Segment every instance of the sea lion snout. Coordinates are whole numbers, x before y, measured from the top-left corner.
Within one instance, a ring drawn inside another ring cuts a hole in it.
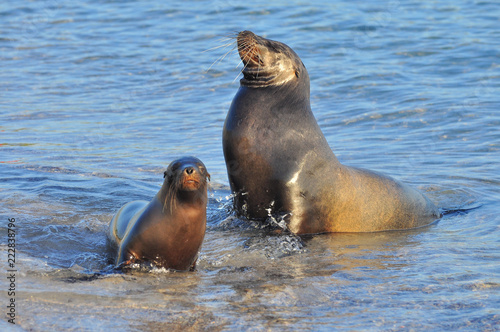
[[[197,167],[188,166],[183,169],[182,178],[182,189],[190,191],[191,190],[195,190],[199,189],[203,180],[203,177],[201,173],[197,168]]]
[[[207,178],[209,181],[210,176],[202,162],[195,158],[185,158],[172,165],[172,170],[170,171],[174,174],[174,178],[177,177],[177,180],[180,185],[179,189],[183,191],[194,191],[206,186]]]
[[[238,34],[237,41],[238,52],[243,63],[246,69],[250,70],[256,68],[260,70],[265,65],[261,56],[261,48],[256,37],[256,35],[249,31],[243,31]]]
[[[294,79],[299,78],[303,65],[299,57],[285,44],[267,39],[259,36],[250,31],[241,31],[237,37],[237,44],[238,52],[244,66],[242,70],[244,78],[240,81],[242,85],[256,87],[264,87],[274,85],[281,85]]]

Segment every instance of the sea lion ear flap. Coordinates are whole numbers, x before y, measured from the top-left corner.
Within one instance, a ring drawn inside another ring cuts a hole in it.
[[[172,175],[172,171],[170,167],[164,172],[164,178],[171,177]]]
[[[207,171],[206,176],[209,182],[211,179],[211,177],[209,173]]]

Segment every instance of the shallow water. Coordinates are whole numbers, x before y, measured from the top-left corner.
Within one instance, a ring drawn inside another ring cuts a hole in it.
[[[73,4],[59,1],[20,2],[4,1],[0,7],[0,209],[3,259],[6,272],[8,218],[16,219],[16,324],[25,330],[302,330],[498,330],[500,319],[499,217],[500,107],[499,27],[500,7],[495,1],[464,1],[355,3],[255,2],[251,5],[226,1],[141,2],[85,1]],[[302,59],[311,77],[311,107],[332,149],[344,164],[384,172],[424,191],[441,209],[476,208],[466,213],[451,213],[432,226],[417,230],[363,234],[331,234],[302,239],[289,235],[273,235],[251,222],[235,218],[230,210],[230,195],[221,145],[222,127],[229,105],[238,87],[239,60],[234,52],[217,62],[231,47],[209,50],[226,43],[220,39],[246,29],[290,45]],[[170,161],[182,155],[194,155],[203,160],[212,176],[207,232],[196,272],[159,272],[108,273],[105,232],[112,215],[127,201],[152,198],[162,184],[162,173]],[[2,278],[1,303],[8,304],[8,283]],[[2,313],[2,330],[10,326]]]

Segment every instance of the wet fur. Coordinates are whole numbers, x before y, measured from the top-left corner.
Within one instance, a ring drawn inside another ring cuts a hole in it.
[[[210,176],[202,162],[193,157],[185,157],[171,163],[164,175],[165,180],[162,187],[158,193],[150,202],[142,201],[136,201],[128,203],[121,208],[111,220],[108,235],[110,245],[116,258],[115,263],[116,267],[123,267],[136,262],[149,262],[156,266],[181,270],[186,270],[194,267],[199,249],[203,240],[206,224],[207,188],[207,180]],[[187,168],[191,168],[191,174],[186,174]],[[187,183],[186,180],[194,180]]]

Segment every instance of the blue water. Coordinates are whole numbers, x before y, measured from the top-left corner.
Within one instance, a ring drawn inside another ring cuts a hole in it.
[[[337,330],[500,330],[500,174],[498,170],[500,159],[500,4],[493,1],[383,1],[293,2],[179,1],[52,1],[3,1],[0,7],[0,206],[3,270],[7,270],[7,218],[16,218],[17,326],[27,330],[247,330],[252,331]],[[226,113],[239,85],[239,58],[225,39],[244,29],[287,44],[299,54],[311,76],[311,106],[325,137],[341,162],[386,173],[421,190],[442,209],[475,208],[467,213],[448,214],[431,227],[414,231],[323,235],[304,241],[289,235],[269,235],[250,222],[236,219],[230,210],[230,195],[220,139]],[[104,231],[113,214],[127,201],[152,198],[162,184],[162,173],[170,161],[182,155],[194,155],[203,160],[212,176],[207,233],[195,273],[140,272],[93,275],[108,268]],[[1,303],[7,303],[7,282],[2,278]],[[2,313],[1,328],[8,327],[6,315]]]

